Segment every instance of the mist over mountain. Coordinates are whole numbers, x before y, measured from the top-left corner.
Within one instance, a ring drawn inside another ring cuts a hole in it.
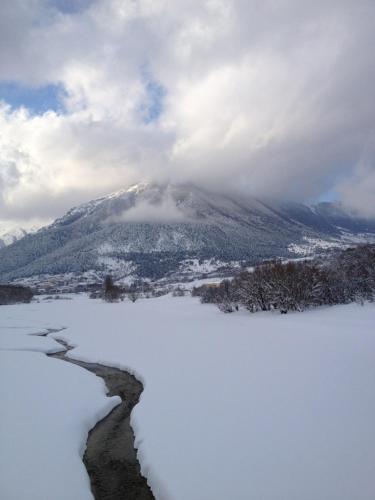
[[[50,225],[0,250],[0,279],[4,281],[45,274],[80,273],[95,272],[101,275],[110,272],[117,278],[129,276],[148,278],[157,278],[185,272],[193,266],[214,269],[227,264],[250,264],[263,259],[278,257],[293,257],[310,254],[320,249],[375,237],[375,221],[356,218],[347,213],[338,205],[330,203],[322,203],[312,207],[295,203],[272,203],[254,198],[215,193],[190,184],[186,185],[141,183],[73,208]]]
[[[0,248],[10,245],[15,242],[25,237],[27,234],[35,232],[38,228],[30,228],[26,229],[21,227],[3,228],[0,225]]]

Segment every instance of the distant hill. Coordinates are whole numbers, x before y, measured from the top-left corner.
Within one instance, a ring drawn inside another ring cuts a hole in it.
[[[110,271],[116,279],[129,276],[155,279],[172,274],[199,274],[212,272],[223,266],[238,263],[250,264],[265,258],[282,257],[288,258],[312,254],[331,247],[347,245],[352,242],[375,241],[375,221],[356,218],[348,213],[338,204],[326,203],[310,206],[294,203],[273,203],[251,197],[242,197],[210,192],[192,185],[163,185],[142,183],[73,208],[55,222],[33,234],[29,234],[0,250],[0,280],[4,281],[44,274],[82,273],[93,272],[100,276]]]

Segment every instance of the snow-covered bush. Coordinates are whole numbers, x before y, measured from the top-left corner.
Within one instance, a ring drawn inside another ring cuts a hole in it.
[[[233,311],[233,305],[238,304],[252,312],[261,311],[278,310],[283,313],[290,311],[302,311],[309,307],[347,303],[355,301],[375,301],[375,245],[364,245],[335,253],[329,258],[324,261],[310,261],[281,263],[281,261],[266,262],[255,267],[253,271],[246,271],[242,272],[230,281],[225,280],[216,286],[204,286],[193,290],[193,294],[201,297],[202,303],[216,303],[223,312]]]

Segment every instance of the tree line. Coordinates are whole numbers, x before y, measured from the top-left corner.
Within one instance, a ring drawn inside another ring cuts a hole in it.
[[[140,298],[155,298],[167,294],[171,290],[167,287],[156,287],[147,281],[137,280],[128,285],[124,284],[115,284],[111,275],[107,275],[102,284],[96,284],[89,296],[91,299],[102,299],[108,302],[118,302],[127,299],[134,303]]]
[[[33,296],[33,292],[29,287],[18,285],[0,284],[0,305],[4,305],[22,303],[28,303],[32,300]]]
[[[204,285],[193,289],[192,295],[201,297],[201,303],[215,303],[224,312],[232,312],[242,307],[252,312],[278,310],[283,313],[290,311],[302,311],[308,308],[324,305],[344,304],[352,302],[375,301],[375,245],[366,244],[336,252],[324,259],[317,259],[294,262],[271,261],[258,265],[251,270],[245,270],[241,272],[231,280],[224,280],[218,285]]]

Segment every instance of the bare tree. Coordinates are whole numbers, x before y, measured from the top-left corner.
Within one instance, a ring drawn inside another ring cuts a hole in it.
[[[110,302],[114,302],[118,301],[121,297],[121,291],[119,287],[115,285],[114,285],[112,277],[108,274],[105,278],[104,285],[104,292],[103,296],[105,301]]]
[[[216,303],[222,311],[229,312],[238,304],[252,312],[276,309],[283,313],[290,311],[302,311],[309,307],[317,306],[325,304],[330,305],[355,301],[375,301],[375,245],[364,245],[336,253],[330,258],[324,261],[320,260],[284,263],[280,261],[267,262],[256,266],[253,271],[242,271],[232,281],[225,280],[215,287],[202,287],[193,289],[192,295],[199,295],[202,302]]]

